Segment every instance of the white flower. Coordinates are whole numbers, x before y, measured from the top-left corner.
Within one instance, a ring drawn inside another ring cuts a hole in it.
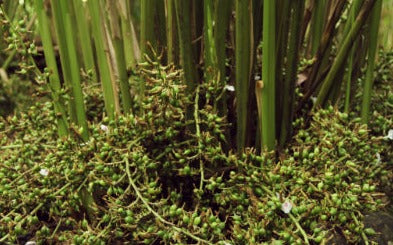
[[[102,124],[101,123],[100,128],[101,130],[105,132],[109,131],[108,130],[108,127],[106,125]]]
[[[24,244],[26,245],[36,245],[36,242],[34,241],[29,241]]]
[[[393,129],[391,129],[388,131],[388,135],[384,137],[387,139],[392,140],[393,140]]]
[[[258,81],[262,78],[258,75],[255,75],[254,78],[255,81]]]
[[[235,91],[235,89],[233,85],[225,85],[224,89],[228,91],[233,92]]]
[[[49,172],[49,170],[42,168],[44,169],[41,169],[39,173],[43,176],[48,176]]]
[[[317,98],[316,97],[312,97],[310,98],[314,105],[316,102]]]
[[[291,210],[293,206],[292,205],[290,201],[286,200],[283,204],[282,202],[281,209],[282,211],[287,214],[290,213]]]

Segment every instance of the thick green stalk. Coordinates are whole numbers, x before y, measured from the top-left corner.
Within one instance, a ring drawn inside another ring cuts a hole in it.
[[[90,73],[92,77],[92,81],[96,82],[97,78],[96,69],[94,61],[94,56],[90,33],[89,22],[87,14],[87,9],[86,5],[83,1],[79,0],[74,0],[74,11],[76,16],[76,20],[79,40],[79,44],[81,48],[82,55],[84,68],[86,72]]]
[[[50,26],[47,14],[43,5],[43,0],[35,0],[35,9],[37,14],[38,20],[38,26],[43,46],[46,64],[50,72],[49,77],[49,85],[54,106],[55,112],[57,116],[58,133],[60,137],[68,136],[68,126],[66,116],[66,111],[63,104],[61,103],[59,94],[60,94],[61,87],[58,69],[56,63],[55,54],[52,42],[52,36],[50,30]]]
[[[357,45],[356,41],[351,50],[348,58],[346,75],[344,79],[346,83],[345,94],[344,108],[344,112],[349,113],[350,104],[351,98],[352,77],[354,61],[355,50]],[[360,1],[355,1],[351,6],[349,13],[349,17],[347,22],[345,25],[344,30],[344,34],[348,33],[355,20],[355,18],[360,10],[363,1],[359,0]]]
[[[113,119],[115,115],[115,96],[114,89],[112,85],[111,78],[110,66],[107,59],[106,54],[104,39],[104,34],[102,26],[99,4],[94,0],[88,0],[88,4],[92,20],[92,31],[94,39],[96,50],[97,60],[101,82],[103,90],[105,105],[107,116],[111,119]]]
[[[315,55],[318,49],[322,35],[325,19],[325,14],[328,12],[326,6],[327,8],[327,1],[325,0],[314,0],[314,7],[310,30],[311,46],[311,56]]]
[[[71,70],[69,60],[69,55],[68,48],[66,40],[65,25],[64,21],[65,17],[61,7],[61,0],[51,0],[51,5],[57,38],[57,42],[59,49],[60,58],[63,76],[66,87],[72,92],[72,88],[71,79],[72,81]],[[77,123],[77,115],[75,109],[76,109],[75,100],[71,99],[68,104],[68,108],[70,119],[71,117],[71,122]]]
[[[181,60],[181,64],[184,70],[185,82],[187,86],[187,90],[189,94],[192,94],[195,90],[198,83],[198,76],[196,67],[194,51],[192,46],[191,25],[191,12],[192,2],[189,0],[175,0],[176,13],[177,19],[177,25],[178,29],[179,41]]]
[[[213,6],[213,1],[209,0],[204,0],[204,59],[205,65],[204,69],[205,77],[206,81],[209,82],[218,78],[217,75],[217,62],[216,49],[213,30],[213,16],[214,10]]]
[[[285,72],[284,68],[288,62],[287,57],[288,46],[289,30],[290,25],[291,17],[291,4],[293,1],[282,0],[277,2],[276,25],[277,32],[276,37],[276,53],[277,51],[276,60],[276,97],[275,95],[276,103],[276,108],[278,108],[276,111],[276,122],[282,122],[283,114],[283,110],[282,110],[285,97],[281,95],[282,91],[284,90],[285,82],[284,76]],[[276,137],[279,138],[281,129],[278,125],[276,128]]]
[[[351,49],[350,49],[358,35],[361,28],[364,24],[372,8],[376,1],[377,0],[370,0],[365,2],[361,11],[357,17],[355,23],[351,28],[348,34],[343,41],[342,45],[341,45],[337,55],[327,76],[323,82],[321,88],[317,97],[316,103],[314,104],[314,108],[321,106],[324,102],[332,85],[334,85],[334,81],[336,77],[342,66],[346,60],[348,54]]]
[[[369,117],[371,96],[374,79],[373,74],[374,76],[375,58],[377,53],[378,41],[378,34],[379,26],[381,15],[382,4],[382,0],[376,0],[376,3],[373,8],[372,12],[370,16],[370,23],[369,40],[370,40],[368,52],[368,59],[367,63],[368,63],[365,80],[364,86],[361,115],[361,119],[363,123],[368,123]]]
[[[122,98],[122,102],[124,113],[130,112],[131,106],[132,101],[130,91],[130,87],[128,81],[127,69],[124,49],[123,40],[122,41],[123,36],[120,19],[119,13],[121,12],[121,5],[117,5],[116,1],[111,0],[108,1],[109,19],[111,30],[111,35],[113,40],[113,44],[116,58],[116,64],[117,78],[120,85],[120,90]]]
[[[167,16],[166,17],[166,21],[167,51],[167,63],[170,64],[176,64],[177,62],[177,58],[176,37],[176,18],[174,0],[165,0],[165,4]]]
[[[262,111],[261,113],[262,119],[260,123],[262,131],[262,147],[272,150],[275,148],[276,136],[276,124],[275,119],[276,115],[275,100],[275,90],[276,68],[276,56],[275,58],[276,50],[276,5],[275,1],[268,0],[264,0],[263,15],[263,42],[262,75],[263,86],[262,91]]]
[[[252,52],[252,38],[251,34],[252,2],[251,0],[235,1],[236,21],[235,25],[236,45],[235,49],[236,61],[236,89],[237,109],[236,107],[237,115],[237,147],[239,154],[245,148],[247,136],[247,113],[248,109],[250,72],[251,70],[250,64],[251,60],[250,60]]]
[[[293,11],[292,12],[290,24],[290,36],[287,54],[287,60],[286,67],[285,71],[284,88],[281,94],[283,98],[282,111],[281,129],[280,134],[280,146],[284,145],[292,134],[292,123],[294,115],[294,103],[295,85],[297,77],[297,70],[299,61],[300,37],[301,32],[300,32],[302,21],[304,9],[304,0],[292,0],[291,3]]]
[[[229,26],[230,16],[232,8],[233,0],[217,0],[216,2],[214,20],[215,24],[214,29],[214,33],[217,62],[218,73],[218,77],[221,85],[225,86],[227,78],[226,77],[226,57],[227,59],[226,50],[226,37]],[[219,114],[223,116],[227,115],[226,94],[223,94],[222,98],[218,102],[218,106]]]
[[[83,94],[81,84],[80,69],[77,52],[74,35],[75,31],[72,27],[71,17],[69,13],[64,9],[62,10],[66,12],[65,15],[65,24],[66,42],[68,47],[69,57],[71,76],[72,93],[73,97],[74,103],[76,107],[75,109],[77,117],[77,122],[78,126],[82,128],[81,136],[84,141],[87,141],[89,136],[88,132],[88,128],[86,114],[84,104]],[[61,7],[64,8],[66,7],[66,4]]]
[[[155,12],[156,3],[154,2],[158,0],[141,0],[140,7],[141,5],[141,17],[140,28],[141,32],[140,37],[140,44],[142,55],[145,54],[151,55],[150,48],[156,48],[155,42],[156,43],[154,26]],[[150,44],[152,46],[150,47],[149,44]]]

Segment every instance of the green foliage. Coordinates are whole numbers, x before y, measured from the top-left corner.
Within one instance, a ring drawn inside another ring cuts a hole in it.
[[[277,163],[270,154],[257,155],[250,149],[240,156],[225,153],[222,148],[227,123],[214,112],[211,105],[203,100],[207,93],[220,93],[221,87],[216,91],[208,86],[200,86],[200,100],[192,101],[186,92],[178,70],[153,63],[144,63],[137,75],[146,82],[145,95],[132,114],[112,120],[108,118],[88,126],[92,134],[89,142],[83,142],[77,129],[73,131],[74,136],[67,139],[57,139],[55,114],[51,103],[34,105],[29,111],[0,121],[0,187],[2,216],[0,220],[0,241],[14,243],[26,238],[30,240],[56,243],[72,241],[76,244],[104,244],[131,241],[149,244],[155,241],[169,244],[198,242],[209,244],[225,243],[236,244],[268,243],[275,240],[292,243],[320,242],[329,238],[333,229],[340,230],[349,242],[359,242],[363,234],[372,237],[370,230],[365,230],[361,222],[363,213],[383,207],[383,194],[378,194],[378,186],[387,182],[391,170],[383,156],[380,162],[375,154],[385,155],[384,148],[387,139],[370,135],[364,125],[349,120],[347,115],[330,109],[315,112],[310,127],[301,129],[295,138],[295,142]],[[186,111],[193,103],[197,117],[190,119],[185,117]],[[200,128],[199,135],[189,130],[189,125],[196,125]],[[292,206],[288,214],[283,211],[285,207]],[[201,177],[204,184],[200,190]]]

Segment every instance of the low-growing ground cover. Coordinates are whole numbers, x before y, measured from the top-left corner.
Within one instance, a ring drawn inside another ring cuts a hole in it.
[[[209,93],[220,93],[223,88],[212,88],[207,84],[199,88],[199,94],[193,102],[188,99],[176,71],[163,69],[160,71],[175,74],[172,79],[161,80],[143,73],[137,75],[146,81],[145,93],[141,103],[135,102],[134,113],[111,121],[107,118],[99,119],[103,107],[94,102],[98,95],[89,89],[87,101],[89,115],[96,120],[88,126],[92,134],[89,142],[82,142],[78,128],[73,129],[73,138],[58,139],[54,111],[51,103],[38,103],[26,111],[0,120],[0,211],[0,242],[23,244],[32,240],[40,244],[121,244],[125,243],[136,244],[255,244],[272,243],[281,244],[352,243],[368,243],[380,238],[379,231],[364,225],[364,216],[384,209],[391,199],[392,157],[392,97],[391,86],[388,80],[380,81],[378,94],[374,99],[374,116],[370,129],[361,124],[359,119],[338,111],[332,107],[314,112],[310,121],[296,120],[297,132],[290,145],[277,156],[271,153],[257,154],[251,148],[240,156],[227,151],[224,133],[228,125],[225,119],[215,114],[209,104],[200,102]],[[193,113],[192,119],[186,120],[185,113]]]

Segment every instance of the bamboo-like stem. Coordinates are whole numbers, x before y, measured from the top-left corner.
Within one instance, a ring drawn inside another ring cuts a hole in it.
[[[46,64],[50,72],[49,77],[49,87],[51,91],[51,96],[53,101],[55,112],[57,115],[58,135],[61,137],[68,135],[68,127],[66,114],[66,110],[60,100],[60,96],[59,96],[61,88],[59,74],[56,62],[49,22],[43,3],[43,0],[35,0],[34,4],[38,19],[38,26],[43,46]]]
[[[310,46],[311,56],[315,55],[318,49],[322,35],[322,33],[324,26],[325,18],[325,14],[327,14],[327,1],[325,0],[314,0],[314,7],[313,14],[311,22],[310,30],[311,48]]]
[[[216,2],[214,20],[215,24],[214,29],[214,33],[217,62],[218,76],[221,86],[225,86],[227,78],[226,77],[226,46],[225,41],[226,43],[226,37],[229,25],[230,16],[233,2],[232,0],[217,0]],[[219,115],[224,116],[227,114],[227,107],[226,102],[227,98],[225,92],[218,102],[217,101]]]
[[[252,53],[251,49],[252,39],[251,22],[252,0],[246,0],[244,1],[235,1],[236,21],[235,25],[236,45],[235,52],[236,68],[236,91],[237,105],[236,109],[237,113],[237,136],[236,140],[237,144],[237,148],[239,153],[245,148],[247,136],[247,118],[248,100],[250,73],[250,58]]]
[[[205,79],[208,83],[212,80],[217,79],[217,62],[216,49],[213,30],[213,16],[214,10],[213,5],[213,1],[209,0],[204,0],[204,38],[204,56],[205,68],[204,66]]]
[[[124,6],[125,4],[125,13],[122,12],[120,15],[121,17],[121,24],[123,36],[123,43],[127,68],[134,68],[139,61],[140,63],[140,58],[141,58],[139,46],[138,39],[135,32],[132,19],[130,14],[131,12],[131,6],[130,1],[124,0],[119,0],[119,2]]]
[[[111,33],[116,59],[116,64],[117,78],[120,85],[120,89],[122,100],[122,104],[124,113],[130,112],[131,106],[132,101],[130,91],[130,87],[128,83],[128,79],[126,62],[124,44],[122,39],[123,35],[121,27],[120,17],[119,13],[121,13],[123,7],[116,1],[110,0],[108,2],[109,20],[111,29]],[[125,13],[122,14],[125,15]]]
[[[72,88],[71,79],[72,81],[71,70],[69,60],[69,54],[67,46],[65,28],[64,29],[65,24],[64,22],[65,18],[62,11],[61,6],[61,0],[51,0],[51,6],[52,12],[54,19],[55,28],[59,50],[61,64],[63,76],[66,87],[72,92]],[[75,100],[71,99],[68,104],[68,109],[69,117],[71,118],[71,122],[77,123],[77,118]]]
[[[158,1],[156,0],[141,0],[141,15],[140,30],[141,30],[140,37],[140,44],[142,55],[147,54],[151,56],[150,47],[156,48],[155,41],[154,29],[155,9],[155,1]]]
[[[346,83],[345,91],[344,112],[349,113],[350,108],[351,94],[352,77],[354,61],[355,49],[357,45],[358,42],[355,42],[349,54],[347,65],[347,69],[346,74],[344,80]],[[344,34],[348,34],[349,31],[355,20],[355,18],[360,10],[363,1],[359,0],[360,1],[355,1],[351,6],[349,13],[349,17],[347,22],[345,25],[344,30]]]
[[[297,71],[299,59],[300,37],[300,32],[302,20],[304,9],[304,0],[295,0],[290,2],[293,10],[292,12],[290,24],[290,35],[288,51],[284,84],[284,88],[282,92],[283,101],[282,108],[282,115],[280,137],[280,141],[279,139],[280,147],[284,145],[292,134],[292,125],[294,114],[294,100],[295,86],[297,75]]]
[[[275,119],[276,115],[275,100],[275,93],[276,59],[275,55],[276,49],[276,1],[264,0],[263,19],[263,47],[262,70],[263,85],[262,94],[262,119],[260,123],[262,131],[262,147],[266,148],[270,150],[274,149],[276,140],[276,124]]]
[[[92,33],[94,37],[94,41],[96,49],[97,60],[100,76],[104,97],[106,113],[109,118],[113,119],[115,115],[115,95],[111,80],[111,76],[110,67],[106,57],[106,50],[103,49],[104,45],[104,35],[102,25],[99,5],[96,1],[92,0],[88,0],[88,4],[92,20]]]
[[[74,0],[74,10],[76,17],[77,29],[78,31],[79,43],[81,50],[83,60],[83,64],[85,71],[92,75],[92,81],[97,82],[97,76],[96,69],[94,61],[94,54],[91,39],[88,16],[86,15],[87,9],[86,4],[82,1],[78,0]]]
[[[181,64],[183,68],[184,72],[185,82],[187,86],[187,93],[192,94],[196,87],[198,83],[198,77],[195,60],[195,56],[194,51],[192,47],[191,24],[191,12],[192,2],[188,0],[175,0],[175,5],[176,11],[178,32],[179,38],[180,53],[181,57]]]
[[[356,19],[355,23],[351,28],[348,34],[345,38],[341,46],[330,70],[322,85],[322,86],[318,94],[317,99],[314,105],[314,108],[321,106],[324,102],[332,85],[334,84],[334,80],[346,59],[351,47],[357,36],[361,28],[365,22],[374,5],[377,0],[370,0],[365,2],[362,9]]]
[[[176,18],[174,0],[165,0],[166,16],[166,23],[167,51],[167,63],[170,64],[177,64],[177,57],[176,40]]]
[[[72,27],[71,17],[69,13],[66,9],[68,5],[63,2],[62,9],[65,13],[65,17],[64,21],[65,27],[66,39],[69,61],[70,65],[71,77],[72,92],[74,103],[76,107],[75,109],[77,117],[77,122],[78,126],[82,128],[81,136],[84,141],[87,141],[89,137],[87,121],[81,84],[80,69],[76,47],[75,40],[75,36],[72,34],[76,32]]]
[[[282,0],[277,2],[277,10],[276,17],[277,25],[276,44],[277,42],[276,49],[277,54],[276,57],[276,94],[275,98],[276,102],[276,108],[278,108],[276,112],[276,122],[281,122],[286,119],[283,116],[283,110],[280,109],[284,107],[284,99],[289,99],[280,95],[285,88],[285,81],[284,77],[286,64],[288,63],[287,57],[288,47],[289,29],[291,22],[291,4],[293,1]],[[276,137],[279,138],[281,133],[281,127],[277,126],[276,129]],[[289,17],[283,17],[287,15]]]
[[[304,100],[308,100],[311,95],[316,89],[320,83],[319,79],[324,71],[323,67],[325,67],[324,64],[329,61],[330,53],[331,48],[336,28],[337,23],[339,20],[345,8],[346,1],[338,1],[336,5],[333,13],[330,17],[328,22],[325,27],[319,46],[318,50],[314,58],[315,62],[313,65],[312,69],[308,78],[305,85],[307,94],[305,95]]]
[[[361,114],[361,119],[363,123],[368,123],[369,117],[371,99],[372,87],[374,80],[374,76],[373,78],[375,63],[375,58],[377,53],[378,41],[378,33],[381,13],[382,7],[382,0],[376,0],[376,3],[373,8],[372,12],[370,16],[370,26],[369,37],[370,43],[369,43],[367,67],[366,75],[364,85]]]

